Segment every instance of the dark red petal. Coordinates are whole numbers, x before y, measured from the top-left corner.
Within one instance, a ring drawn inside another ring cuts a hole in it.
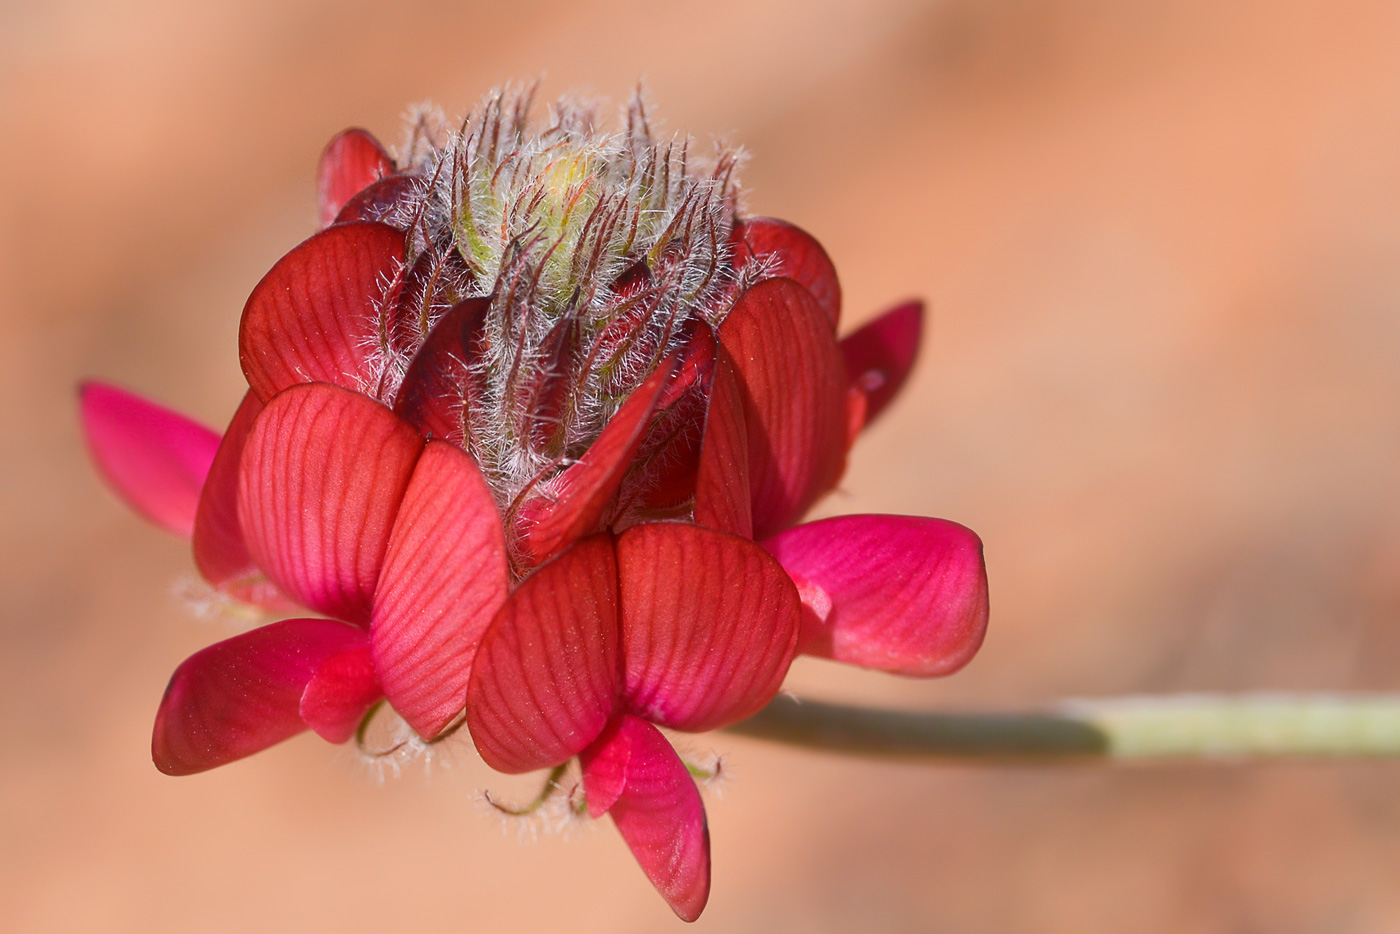
[[[252,559],[284,592],[316,611],[358,624],[368,624],[372,598],[384,560],[393,521],[424,443],[414,430],[385,407],[360,394],[322,383],[295,386],[274,397],[257,419],[248,438],[243,457],[238,498],[239,517]]]
[[[732,357],[745,398],[754,535],[765,537],[797,521],[814,502],[834,486],[844,469],[846,442],[846,378],[837,346],[822,313],[806,290],[789,279],[778,278],[759,283],[742,295],[720,329],[720,342]]]
[[[432,441],[426,446],[409,483],[394,524],[374,604],[371,637],[375,666],[386,697],[407,723],[424,739],[433,739],[464,706],[469,672],[480,637],[507,596],[509,580],[502,523],[491,493],[470,455],[444,442]]]
[[[628,480],[640,490],[640,498],[624,492],[624,500],[637,502],[644,511],[656,510],[670,512],[690,508],[694,500],[705,414],[713,381],[718,343],[712,327],[700,321],[691,321],[687,327],[688,335],[681,346],[676,368],[656,404],[656,410],[639,450],[637,461]]]
[[[394,164],[379,142],[365,130],[351,127],[333,138],[322,153],[318,171],[318,201],[320,220],[323,227],[332,223],[345,205],[353,196],[381,177],[394,171]]]
[[[633,460],[656,404],[674,368],[674,358],[667,358],[627,399],[579,461],[563,473],[550,497],[541,496],[521,508],[516,523],[523,532],[518,543],[520,558],[527,565],[538,564],[596,529]]]
[[[591,814],[593,788],[605,789],[608,794],[623,782],[607,811],[648,878],[680,918],[689,922],[697,919],[707,903],[710,884],[710,852],[708,826],[701,797],[685,765],[661,733],[649,723],[634,717],[622,716],[580,757]]]
[[[950,674],[968,662],[982,643],[988,616],[987,580],[981,542],[973,532],[955,523],[933,518],[877,515],[853,515],[819,521],[793,528],[763,543],[794,579],[805,603],[802,652],[904,675],[929,676]]]
[[[247,435],[264,405],[250,389],[244,396],[220,442],[200,497],[193,530],[193,552],[196,565],[209,584],[235,599],[277,610],[290,610],[296,604],[280,592],[255,564],[248,552],[239,520],[237,501],[240,465]]]
[[[324,739],[333,743],[344,743],[352,737],[371,706],[384,695],[376,679],[369,644],[361,643],[328,659],[319,666],[303,692],[299,705],[299,713],[303,721]]]
[[[403,273],[404,233],[382,224],[356,223],[330,227],[308,239],[279,260],[254,289],[243,311],[239,341],[241,366],[251,388],[266,402],[279,391],[294,384],[321,381],[359,390],[373,390],[376,379],[372,358],[382,344],[381,323],[387,306],[397,298],[392,283]]]
[[[618,674],[618,657],[616,565],[610,536],[600,535],[579,542],[533,573],[512,593],[482,638],[472,670],[467,695],[467,723],[476,746],[486,763],[501,772],[516,773],[557,765],[577,754],[599,734],[614,709]]]
[[[468,298],[455,306],[436,323],[409,366],[395,402],[395,411],[426,435],[464,446],[470,441],[466,413],[480,403],[485,390],[484,380],[471,368],[482,358],[487,342],[486,318],[491,302],[489,297]]]
[[[697,732],[715,729],[754,714],[775,696],[796,651],[801,615],[797,591],[781,567],[762,548],[738,536],[686,523],[653,523],[631,527],[617,539],[625,702],[628,710],[666,727]]]
[[[798,282],[810,292],[825,315],[834,333],[838,324],[841,304],[841,290],[834,265],[819,242],[801,229],[785,221],[769,218],[754,218],[736,221],[731,241],[736,269],[753,257],[770,258],[772,276],[788,277]]]
[[[892,400],[903,386],[916,360],[922,328],[923,306],[922,301],[911,301],[892,309],[846,337],[839,344],[850,384],[862,391],[865,398],[864,423],[869,425]]]
[[[299,712],[304,691],[323,662],[364,643],[366,634],[342,623],[324,619],[289,619],[253,630],[203,649],[182,663],[171,678],[157,714],[152,743],[153,761],[162,772],[174,775],[193,774],[248,756],[303,731],[307,726]]]
[[[742,394],[735,374],[734,363],[722,345],[718,349],[705,423],[696,482],[694,522],[750,538],[753,534],[753,511],[751,498],[747,428]]]
[[[79,398],[82,423],[91,456],[111,487],[138,513],[170,531],[187,538],[192,534],[199,495],[220,440],[215,432],[182,415],[113,386],[96,382],[86,382],[79,387]]]
[[[407,229],[408,208],[416,198],[422,198],[423,184],[421,177],[404,173],[388,174],[365,188],[348,201],[334,219],[336,224],[370,221],[388,224],[399,229]]]

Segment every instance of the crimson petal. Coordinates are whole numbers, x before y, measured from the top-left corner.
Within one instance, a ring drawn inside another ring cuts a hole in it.
[[[669,728],[698,732],[718,728],[756,713],[775,695],[796,651],[801,615],[797,591],[781,567],[758,546],[737,536],[688,523],[653,523],[631,527],[617,539],[625,702],[630,711]]]
[[[372,705],[383,697],[375,672],[369,645],[361,643],[326,660],[317,670],[306,686],[299,704],[299,713],[304,722],[329,743],[343,743],[352,737]]]
[[[662,734],[649,723],[636,717],[622,716],[580,757],[591,813],[593,787],[615,788],[622,783],[607,810],[649,880],[681,919],[696,921],[707,903],[710,885],[710,851],[708,827],[702,799],[685,765]]]
[[[218,434],[180,414],[108,384],[89,382],[80,385],[79,398],[83,429],[92,457],[111,487],[138,513],[169,531],[187,538],[192,535],[199,496],[219,444]]]
[[[330,225],[352,197],[380,178],[393,172],[395,165],[379,142],[364,129],[350,128],[336,135],[328,144],[321,157],[318,170],[318,202],[320,221],[323,227]]]
[[[523,531],[518,546],[521,557],[530,564],[542,562],[595,529],[631,465],[656,405],[675,366],[675,357],[665,360],[626,400],[578,462],[560,475],[558,492],[549,498],[540,496],[521,509],[517,521]]]
[[[467,722],[476,747],[487,764],[501,772],[516,773],[557,765],[577,754],[596,738],[614,710],[618,672],[617,569],[610,536],[600,535],[580,541],[535,572],[512,593],[480,641],[467,692]]]
[[[838,325],[841,302],[841,290],[834,265],[820,243],[808,233],[787,222],[771,218],[755,218],[736,221],[731,241],[736,269],[752,257],[771,257],[771,275],[794,279],[810,292],[828,320],[833,333]]]
[[[812,296],[791,279],[779,278],[762,281],[741,296],[719,330],[721,343],[732,357],[745,398],[754,534],[761,538],[794,523],[818,498],[833,487],[843,472],[847,437],[845,375],[835,340]]]
[[[950,674],[968,662],[983,641],[988,615],[987,578],[980,539],[972,531],[956,523],[934,518],[857,514],[818,521],[793,528],[763,543],[794,579],[805,603],[802,652],[903,675],[933,676]]]
[[[358,624],[368,624],[372,597],[383,565],[392,523],[424,443],[417,433],[383,406],[362,395],[327,384],[315,383],[291,387],[271,400],[253,426],[244,451],[238,499],[239,516],[250,553],[257,565],[286,593],[319,612]]]
[[[747,428],[742,395],[734,370],[734,363],[722,346],[718,348],[706,415],[695,488],[694,522],[752,539],[753,521],[750,485]]]
[[[400,229],[406,229],[408,210],[415,197],[422,198],[424,185],[422,177],[401,173],[385,176],[369,185],[349,200],[334,218],[336,224],[360,221],[372,221],[385,223]]]
[[[170,681],[157,714],[151,751],[157,768],[170,775],[193,774],[242,758],[296,735],[307,727],[299,712],[305,689],[324,662],[365,642],[365,633],[333,620],[304,618],[281,621],[234,637],[201,650],[179,666]]]
[[[420,736],[432,740],[464,706],[470,668],[480,637],[508,594],[508,573],[502,524],[490,491],[470,455],[444,442],[434,441],[427,444],[410,480],[394,524],[374,604],[371,641],[376,669],[385,694],[395,709]]]
[[[465,413],[480,402],[486,388],[471,368],[482,357],[487,339],[485,325],[491,302],[489,297],[475,297],[459,302],[436,323],[409,366],[395,402],[395,411],[424,433],[465,447],[470,441]]]
[[[840,349],[850,383],[864,395],[865,402],[863,423],[868,425],[884,410],[904,385],[916,359],[922,330],[923,302],[911,301],[890,310],[841,340]]]
[[[374,388],[373,357],[381,344],[382,319],[394,299],[392,283],[402,274],[405,244],[403,233],[383,224],[355,223],[332,226],[309,238],[278,261],[253,290],[243,312],[239,337],[240,363],[251,388],[265,401],[292,384],[322,381],[358,390]]]

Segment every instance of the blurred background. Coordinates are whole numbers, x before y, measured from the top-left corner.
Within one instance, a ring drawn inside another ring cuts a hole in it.
[[[842,491],[821,512],[901,512],[952,517],[980,531],[988,548],[994,615],[983,653],[953,679],[918,683],[803,661],[789,684],[807,696],[927,709],[1014,707],[1066,696],[1243,689],[1400,690],[1400,7],[1386,0],[1282,3],[1204,0],[952,0],[436,3],[11,1],[0,6],[0,401],[6,438],[0,458],[0,905],[18,931],[659,931],[679,928],[608,824],[529,839],[479,806],[480,789],[530,793],[489,774],[463,746],[382,784],[349,753],[306,737],[207,775],[171,780],[149,763],[150,720],[170,671],[189,653],[229,633],[224,623],[195,619],[175,594],[193,570],[185,545],[136,520],[94,478],[77,435],[73,386],[83,376],[115,381],[222,427],[243,391],[234,342],[243,299],[267,267],[315,227],[313,169],[325,140],[350,124],[397,142],[405,105],[429,98],[458,114],[500,81],[545,75],[544,97],[578,87],[620,99],[644,76],[666,125],[746,144],[749,211],[795,220],[825,242],[842,275],[848,328],[908,295],[929,300],[933,327],[909,392],[857,449]],[[714,849],[714,895],[698,927],[714,931],[1373,932],[1400,931],[1400,766],[1371,764],[1106,770],[934,767],[847,759],[719,735],[690,738],[689,749],[727,753],[728,781],[707,799]]]

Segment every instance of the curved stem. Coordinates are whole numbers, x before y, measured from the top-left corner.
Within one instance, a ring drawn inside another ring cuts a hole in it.
[[[1225,761],[1301,759],[1400,758],[1400,695],[1276,694],[1187,694],[1067,701],[1038,712],[1002,713],[925,713],[850,707],[780,696],[751,719],[728,727],[729,732],[801,746],[856,754],[912,759],[1031,765],[1082,762]]]

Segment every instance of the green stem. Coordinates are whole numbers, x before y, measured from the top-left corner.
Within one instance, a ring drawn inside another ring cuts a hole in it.
[[[753,717],[728,728],[731,732],[805,747],[883,757],[1029,765],[1086,762],[1222,761],[1308,759],[1400,758],[1400,695],[1187,694],[1183,695],[1066,701],[1040,712],[1002,713],[923,713],[860,708],[779,697]]]

